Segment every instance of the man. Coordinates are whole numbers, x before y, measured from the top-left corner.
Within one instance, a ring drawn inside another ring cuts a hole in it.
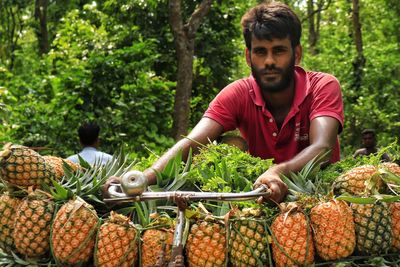
[[[234,82],[223,89],[210,104],[204,115],[188,136],[178,142],[148,169],[144,171],[151,185],[156,179],[154,170],[161,171],[172,157],[181,150],[185,156],[191,147],[195,152],[199,144],[204,144],[214,140],[223,133],[238,128],[248,145],[249,154],[263,158],[274,158],[276,164],[258,178],[254,186],[258,187],[261,183],[267,185],[272,193],[270,200],[280,203],[287,193],[287,187],[280,176],[301,170],[306,163],[319,155],[327,154],[331,150],[330,162],[339,161],[339,146],[337,136],[343,125],[343,107],[340,86],[337,80],[332,76],[324,73],[308,72],[295,65],[301,61],[302,49],[300,44],[301,24],[295,13],[286,5],[274,2],[269,4],[260,4],[251,9],[243,16],[241,21],[246,47],[246,60],[252,71],[252,76]]]
[[[361,134],[362,136],[362,141],[364,148],[359,149],[355,152],[353,156],[354,158],[360,156],[367,156],[371,154],[375,154],[379,151],[378,150],[376,142],[376,137],[375,130],[373,129],[364,129]],[[381,157],[381,160],[386,162],[390,161],[390,157],[385,153],[383,153]]]
[[[76,163],[79,163],[79,159],[78,155],[90,164],[93,165],[98,164],[103,165],[107,163],[112,157],[112,156],[106,153],[102,152],[98,150],[99,144],[99,135],[100,129],[98,125],[94,123],[85,123],[79,127],[78,132],[81,146],[83,147],[83,150],[77,154],[71,156],[66,158]]]

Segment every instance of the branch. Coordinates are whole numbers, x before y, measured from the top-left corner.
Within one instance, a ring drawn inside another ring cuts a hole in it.
[[[189,19],[189,21],[185,26],[188,30],[188,36],[193,38],[195,34],[199,27],[203,21],[203,19],[208,13],[211,7],[211,5],[213,1],[211,0],[203,0],[201,3],[193,13]]]
[[[303,23],[311,17],[315,15],[316,13],[320,13],[320,12],[328,9],[332,1],[333,0],[327,0],[326,5],[325,5],[324,1],[322,1],[317,4],[318,8],[309,14],[307,14],[307,17],[303,18],[301,21],[301,23]]]

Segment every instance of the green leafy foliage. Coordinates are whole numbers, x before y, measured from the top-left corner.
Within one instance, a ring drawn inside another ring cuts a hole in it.
[[[235,192],[250,191],[255,180],[272,165],[272,160],[263,160],[259,158],[253,157],[247,153],[240,150],[237,147],[225,144],[213,144],[211,143],[201,148],[199,154],[194,156],[191,170],[189,171],[188,178],[191,181],[202,190],[206,191],[223,192]]]

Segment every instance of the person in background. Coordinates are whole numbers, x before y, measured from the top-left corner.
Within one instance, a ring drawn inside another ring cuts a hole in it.
[[[342,129],[344,120],[342,95],[339,82],[333,75],[319,72],[307,71],[298,66],[302,58],[301,35],[301,22],[295,13],[287,5],[277,2],[259,4],[247,11],[241,19],[242,30],[246,46],[245,57],[252,74],[246,78],[240,79],[226,86],[213,100],[201,119],[186,138],[180,140],[154,163],[151,168],[146,169],[143,173],[151,184],[156,183],[156,171],[161,172],[170,160],[180,151],[186,157],[190,149],[196,152],[199,146],[215,140],[225,132],[238,129],[248,146],[249,153],[253,156],[265,159],[273,158],[275,165],[270,168],[255,181],[254,188],[265,185],[270,189],[271,195],[266,199],[258,199],[258,202],[268,201],[281,202],[288,192],[288,186],[281,180],[281,175],[288,175],[292,172],[300,171],[308,162],[320,156],[325,156],[318,162],[334,162],[340,159],[338,136]],[[107,186],[118,181],[119,177],[110,177],[103,188],[103,192],[107,193]]]
[[[110,160],[112,159],[112,156],[106,153],[99,151],[98,149],[100,141],[99,140],[100,127],[95,123],[84,123],[79,127],[78,132],[80,143],[83,148],[82,151],[77,154],[68,157],[67,159],[73,161],[71,162],[79,163],[79,159],[78,155],[91,165],[98,164],[104,165]]]
[[[377,147],[376,136],[375,130],[373,129],[364,129],[361,134],[362,138],[362,143],[364,147],[356,150],[353,156],[355,158],[361,156],[367,156],[372,154],[376,154],[379,150]],[[383,153],[381,157],[381,160],[387,162],[391,160],[387,153]]]

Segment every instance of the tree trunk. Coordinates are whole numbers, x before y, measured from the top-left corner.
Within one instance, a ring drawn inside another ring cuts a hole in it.
[[[203,0],[201,3],[191,15],[186,23],[183,22],[182,13],[181,0],[169,0],[169,19],[174,38],[178,65],[177,76],[177,81],[174,106],[172,136],[175,140],[179,140],[183,136],[187,134],[190,112],[190,105],[193,77],[193,62],[195,38],[196,33],[204,18],[211,8],[212,0]]]
[[[308,23],[309,32],[308,39],[309,47],[309,51],[311,55],[316,55],[317,53],[316,49],[317,37],[317,33],[315,27],[315,22],[314,1],[312,0],[308,0],[307,3]]]
[[[353,63],[354,73],[354,85],[355,89],[360,89],[362,85],[363,68],[364,68],[366,62],[365,58],[363,54],[363,45],[361,25],[359,13],[359,0],[352,0],[353,7],[352,10],[352,17],[354,33],[354,40],[356,48],[357,54],[357,56]]]
[[[39,55],[41,55],[46,54],[49,50],[48,30],[47,29],[47,10],[48,0],[36,0],[35,5],[35,18],[39,21],[39,25],[36,31],[37,36],[39,45]]]

